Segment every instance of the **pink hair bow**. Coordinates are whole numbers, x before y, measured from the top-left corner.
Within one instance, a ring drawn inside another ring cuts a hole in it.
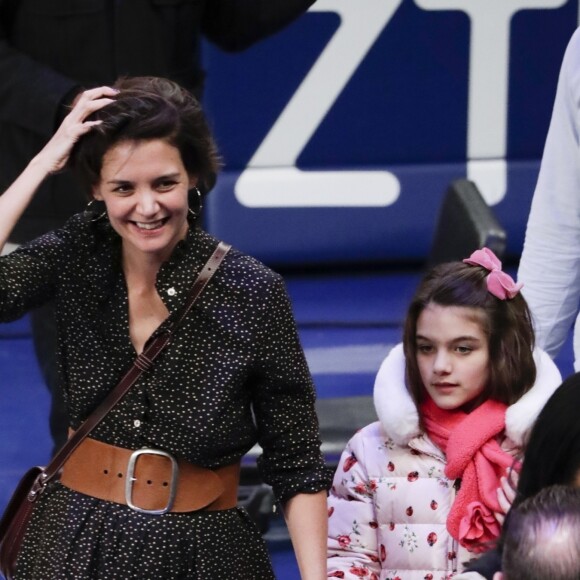
[[[502,264],[495,254],[489,249],[485,247],[472,253],[470,257],[462,261],[471,265],[480,265],[491,272],[487,277],[487,287],[489,292],[498,298],[502,300],[510,299],[515,297],[523,286],[521,282],[516,283],[511,276],[501,270]]]

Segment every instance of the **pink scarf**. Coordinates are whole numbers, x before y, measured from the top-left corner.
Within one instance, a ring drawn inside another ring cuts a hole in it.
[[[446,454],[447,462],[445,469],[446,476],[451,479],[461,478],[461,485],[447,519],[447,528],[450,533],[461,545],[474,552],[486,551],[490,546],[483,545],[499,537],[500,527],[493,513],[495,511],[502,511],[497,498],[497,490],[500,485],[500,477],[505,474],[506,468],[514,465],[514,458],[509,454],[502,450],[495,437],[504,431],[506,405],[489,399],[469,414],[459,410],[449,411],[438,408],[429,396],[420,408],[425,427],[430,438]]]

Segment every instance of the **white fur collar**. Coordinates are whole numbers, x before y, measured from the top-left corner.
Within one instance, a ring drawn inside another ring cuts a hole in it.
[[[405,364],[402,342],[393,348],[383,362],[376,376],[374,388],[374,404],[379,419],[386,434],[399,445],[407,445],[409,441],[420,434],[418,411],[405,385]],[[536,347],[534,352],[537,374],[536,382],[530,391],[509,407],[506,413],[506,434],[516,445],[521,446],[525,443],[529,431],[540,411],[550,396],[561,383],[561,376],[555,364],[545,352]]]

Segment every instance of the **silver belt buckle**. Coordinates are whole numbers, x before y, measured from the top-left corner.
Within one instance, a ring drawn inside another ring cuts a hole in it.
[[[170,454],[164,451],[148,448],[143,448],[137,450],[132,453],[128,462],[126,482],[125,483],[125,498],[128,506],[132,509],[137,512],[153,515],[161,515],[170,511],[174,504],[177,488],[179,469],[176,459]],[[157,510],[148,510],[135,505],[132,500],[133,487],[136,480],[135,473],[136,463],[140,455],[156,455],[161,456],[170,460],[172,469],[168,493],[169,495],[167,504],[164,508]]]

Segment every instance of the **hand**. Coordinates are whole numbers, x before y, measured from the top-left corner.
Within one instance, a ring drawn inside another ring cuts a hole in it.
[[[47,173],[54,173],[63,169],[70,155],[71,150],[80,137],[88,132],[96,125],[100,124],[100,121],[86,121],[87,117],[92,113],[113,102],[113,98],[119,91],[109,87],[103,86],[85,91],[75,98],[73,108],[63,121],[51,139],[37,156],[36,161],[46,168]]]
[[[493,513],[500,524],[502,526],[505,520],[505,516],[511,507],[516,495],[516,489],[518,484],[519,478],[518,472],[514,469],[508,469],[505,476],[500,477],[500,486],[497,491],[499,503],[502,511]]]

